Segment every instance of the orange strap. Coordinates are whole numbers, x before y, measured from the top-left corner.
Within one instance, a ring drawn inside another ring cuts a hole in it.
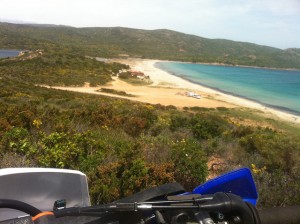
[[[37,215],[33,217],[32,216],[32,221],[34,221],[40,218],[41,217],[50,215],[54,215],[54,213],[52,212],[42,212]]]

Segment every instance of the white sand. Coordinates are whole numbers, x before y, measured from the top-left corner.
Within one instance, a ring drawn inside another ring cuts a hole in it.
[[[155,62],[161,62],[163,61],[154,60],[130,59],[121,60],[122,63],[131,65],[134,70],[141,71],[150,76],[154,86],[173,87],[175,88],[188,89],[192,91],[200,92],[212,95],[214,99],[226,102],[235,105],[243,107],[248,107],[248,108],[260,110],[266,113],[268,113],[285,120],[300,124],[300,116],[298,116],[281,111],[271,108],[265,106],[256,102],[242,98],[223,93],[206,87],[201,85],[192,83],[179,77],[173,75],[155,67]]]
[[[157,60],[139,59],[115,59],[110,61],[112,61],[130,65],[131,69],[136,71],[140,71],[149,76],[153,83],[149,86],[137,86],[131,85],[117,78],[108,85],[96,87],[91,87],[87,86],[81,87],[51,87],[53,88],[79,92],[104,95],[121,98],[124,98],[137,101],[151,103],[153,104],[172,105],[179,107],[191,107],[195,106],[211,108],[222,107],[232,108],[235,107],[245,107],[258,110],[264,112],[266,116],[273,118],[280,118],[295,123],[300,124],[300,117],[284,112],[273,109],[252,101],[227,94],[196,84],[190,82],[179,77],[175,76],[155,67],[155,62],[161,62]],[[95,92],[102,87],[113,89],[135,95],[137,97],[126,97],[105,93]],[[192,91],[201,95],[201,99],[197,99],[185,96],[185,91]]]

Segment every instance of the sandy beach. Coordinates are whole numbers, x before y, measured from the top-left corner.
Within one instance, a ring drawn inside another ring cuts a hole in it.
[[[132,85],[116,77],[113,77],[113,81],[106,85],[105,86],[91,87],[88,84],[82,87],[52,87],[52,88],[71,91],[94,94],[104,95],[114,97],[124,98],[132,100],[154,104],[173,105],[179,108],[196,106],[210,108],[224,107],[228,108],[245,107],[258,110],[264,112],[266,116],[273,118],[278,118],[295,123],[300,124],[300,117],[284,112],[273,109],[252,101],[230,95],[196,84],[190,82],[168,73],[155,67],[155,63],[159,60],[137,59],[115,59],[110,61],[118,62],[129,65],[133,71],[139,71],[150,77],[152,84],[148,85]],[[119,95],[100,92],[96,91],[102,88],[107,88],[119,91],[124,91],[128,94],[134,95],[136,97],[119,96]],[[191,92],[201,95],[200,99],[186,96],[186,92]]]

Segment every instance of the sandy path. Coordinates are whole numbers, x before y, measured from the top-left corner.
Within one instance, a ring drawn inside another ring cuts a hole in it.
[[[129,84],[117,78],[114,78],[114,81],[108,84],[103,86],[93,87],[86,86],[82,87],[51,87],[57,89],[93,94],[104,95],[114,97],[122,98],[136,101],[149,103],[153,104],[172,105],[179,107],[184,107],[186,106],[191,107],[195,106],[211,108],[221,107],[225,107],[229,108],[236,107],[234,104],[220,101],[212,98],[211,94],[203,93],[197,90],[197,93],[200,93],[202,97],[201,99],[194,98],[185,96],[186,89],[166,87],[152,86],[137,86]],[[134,95],[134,97],[121,96],[114,94],[100,92],[96,91],[103,87],[120,91],[124,91],[128,94]]]

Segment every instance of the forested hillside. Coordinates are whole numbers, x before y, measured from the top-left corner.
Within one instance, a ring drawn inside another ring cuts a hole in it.
[[[67,51],[77,52],[85,55],[107,57],[117,57],[121,55],[127,55],[130,57],[137,57],[195,62],[216,63],[222,63],[232,65],[240,65],[281,68],[300,68],[300,59],[299,50],[295,49],[291,49],[283,50],[275,48],[248,43],[217,39],[209,39],[168,30],[141,30],[117,27],[115,28],[76,28],[63,26],[23,25],[0,23],[0,48],[36,49],[52,49],[58,46],[63,47]]]
[[[189,190],[204,181],[210,175],[218,174],[242,166],[246,166],[252,169],[260,194],[259,206],[274,206],[300,203],[300,159],[299,128],[283,122],[263,118],[248,110],[219,108],[211,109],[197,107],[180,110],[173,106],[153,105],[106,97],[62,91],[41,87],[40,84],[55,85],[83,85],[85,81],[96,84],[108,82],[114,72],[127,66],[119,64],[107,64],[74,54],[64,54],[65,50],[62,46],[61,50],[44,50],[34,58],[0,59],[0,167],[29,166],[67,168],[80,170],[88,175],[91,196],[93,203],[108,202],[131,194],[145,188],[175,181],[179,182]]]

